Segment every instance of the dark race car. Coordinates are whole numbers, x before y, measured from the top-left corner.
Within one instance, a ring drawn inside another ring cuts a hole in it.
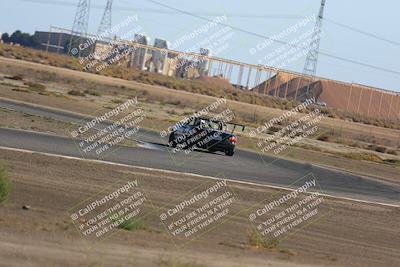
[[[169,137],[169,146],[176,150],[184,150],[186,154],[198,148],[207,150],[211,152],[221,151],[222,152],[229,156],[233,156],[236,143],[237,143],[237,138],[233,133],[236,127],[237,126],[241,126],[243,131],[245,126],[237,124],[228,123],[233,126],[231,133],[227,132],[227,126],[224,122],[206,118],[192,118],[189,122],[184,125],[175,128],[171,133]]]

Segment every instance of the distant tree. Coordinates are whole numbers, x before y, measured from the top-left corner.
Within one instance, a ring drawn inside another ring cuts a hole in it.
[[[19,30],[15,31],[15,32],[11,34],[10,38],[10,42],[15,43],[21,44],[21,45],[25,46],[25,41],[24,43],[22,32]]]
[[[30,47],[38,47],[39,45],[39,43],[34,36],[29,34],[30,33],[22,33],[19,29],[10,35],[8,33],[4,33],[1,38],[2,39],[4,43],[14,43],[19,44],[23,46]]]
[[[9,42],[9,38],[10,38],[8,33],[4,33],[3,35],[2,33],[1,39],[4,43],[8,43]]]

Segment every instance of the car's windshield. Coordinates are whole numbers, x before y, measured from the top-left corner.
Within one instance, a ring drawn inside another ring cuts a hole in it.
[[[192,125],[199,126],[204,129],[222,130],[222,123],[217,121],[213,121],[206,119],[197,119],[194,123],[190,123],[187,125]]]
[[[210,129],[211,128],[215,130],[222,130],[222,124],[218,122],[210,121],[209,122]]]

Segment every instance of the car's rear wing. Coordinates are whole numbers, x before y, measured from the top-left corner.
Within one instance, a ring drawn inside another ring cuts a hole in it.
[[[226,123],[232,125],[233,125],[233,127],[231,133],[235,133],[234,132],[236,128],[236,126],[242,127],[242,131],[246,130],[245,129],[245,125],[233,123]]]

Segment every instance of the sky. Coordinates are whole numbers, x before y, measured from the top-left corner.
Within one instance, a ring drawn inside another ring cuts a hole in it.
[[[356,83],[400,92],[400,23],[398,19],[398,10],[400,10],[400,1],[394,0],[373,1],[369,0],[326,0],[324,17],[320,47],[321,53],[318,62],[317,75],[337,80]],[[216,56],[253,64],[263,64],[266,58],[276,55],[284,45],[275,42],[265,48],[257,49],[266,39],[262,37],[276,35],[304,21],[304,17],[318,14],[320,0],[282,0],[278,1],[262,0],[241,1],[237,0],[205,0],[199,1],[167,0],[158,0],[158,2],[214,20],[226,14],[225,23],[261,36],[252,35],[232,29],[227,33],[225,41],[210,46],[217,52]],[[151,38],[151,43],[157,38],[164,38],[172,43],[206,25],[207,21],[157,5],[147,0],[115,0],[112,19],[113,25],[118,25],[128,17],[137,15],[138,19],[127,27],[141,29]],[[0,5],[0,32],[12,32],[18,29],[24,32],[34,33],[35,30],[47,31],[51,25],[71,29],[76,11],[77,0],[1,0]],[[107,0],[91,0],[92,6],[90,13],[89,32],[96,34],[101,18]],[[188,49],[212,36],[216,36],[223,31],[224,26],[208,26],[208,30],[185,42],[177,50]],[[306,56],[299,51],[276,64],[291,71],[302,72]],[[311,21],[296,31],[279,39],[283,42],[292,42],[296,45],[300,36],[305,36],[312,31],[315,22]],[[359,29],[389,41],[382,41],[339,26],[331,21]],[[341,60],[334,59],[326,54],[379,67],[388,71],[379,70]],[[120,35],[126,34],[130,29],[121,29]],[[154,9],[167,12],[148,12]],[[251,53],[251,48],[256,49],[256,53]]]

